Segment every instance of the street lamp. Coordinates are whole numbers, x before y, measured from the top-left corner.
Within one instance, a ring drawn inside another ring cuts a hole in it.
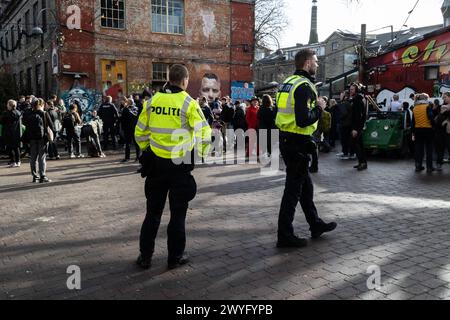
[[[37,15],[38,17],[37,24],[32,30],[32,36],[37,37],[41,37],[41,48],[44,48],[44,32],[42,28],[38,26],[39,25],[41,21],[40,20],[42,16],[42,13],[46,11],[50,12],[53,17],[55,21],[55,29],[53,30],[59,30],[59,23],[55,11],[49,8],[43,8],[45,9],[41,9]],[[64,34],[63,36],[62,32],[58,32],[57,38],[56,40],[58,47],[63,47],[65,39]]]

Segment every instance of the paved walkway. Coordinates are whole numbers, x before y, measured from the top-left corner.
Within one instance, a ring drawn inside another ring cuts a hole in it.
[[[416,174],[410,161],[387,159],[371,159],[368,171],[357,173],[352,168],[354,162],[340,161],[331,154],[321,157],[320,172],[314,176],[317,206],[323,220],[339,222],[338,230],[310,243],[307,248],[295,250],[280,250],[275,248],[277,215],[284,184],[284,172],[263,176],[258,165],[201,166],[194,171],[199,187],[198,197],[190,204],[187,221],[188,239],[187,247],[193,262],[184,268],[171,271],[166,270],[166,230],[168,215],[164,216],[157,242],[152,269],[143,273],[133,265],[138,252],[138,236],[144,213],[143,180],[135,174],[136,164],[119,164],[120,155],[111,155],[104,159],[81,159],[50,162],[48,175],[55,182],[47,185],[32,184],[27,163],[18,169],[0,168],[0,299],[102,299],[106,298],[129,299],[413,299],[445,299],[450,297],[450,165],[446,165],[443,172],[430,175]],[[69,275],[65,272],[71,264],[81,268],[81,290],[70,291],[65,284]],[[379,266],[381,274],[381,286],[370,291],[367,286],[370,266]],[[309,236],[304,216],[298,207],[295,223],[296,230],[300,236]]]

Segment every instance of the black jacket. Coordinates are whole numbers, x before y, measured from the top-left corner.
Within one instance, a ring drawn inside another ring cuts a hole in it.
[[[53,131],[55,131],[54,128],[53,123],[48,113],[41,110],[33,110],[26,113],[23,118],[24,125],[26,126],[26,132],[28,140],[39,140],[45,138],[47,135],[47,128],[49,128]]]
[[[247,124],[244,110],[240,107],[237,107],[234,115],[233,122],[233,126],[235,130],[240,129],[245,130],[243,131],[247,130]]]
[[[201,108],[204,115],[209,125],[212,125],[212,123],[214,119],[212,112],[208,104],[204,104],[203,108],[202,106]]]
[[[6,145],[16,148],[20,146],[21,130],[21,119],[22,117],[20,111],[16,110],[4,111],[1,121],[3,128],[2,136]]]
[[[367,116],[366,108],[364,103],[364,99],[362,95],[358,94],[350,99],[351,110],[352,120],[352,130],[359,131],[357,132],[362,132],[363,129],[366,122]]]
[[[17,108],[17,110],[23,114],[26,109],[31,109],[31,104],[26,102],[21,102],[23,103],[18,103]]]
[[[235,111],[233,107],[231,107],[227,104],[222,105],[221,120],[225,122],[226,123],[231,123],[233,119]]]
[[[317,107],[311,110],[308,107],[308,100],[317,101],[317,96],[310,86],[306,84],[302,84],[296,89],[294,93],[295,103],[295,117],[297,126],[303,128],[307,127],[315,123],[320,119],[321,115],[321,108],[317,106]],[[303,70],[296,70],[295,75],[303,76],[310,80],[313,83],[315,83],[315,79],[310,74]]]
[[[60,117],[57,111],[53,108],[54,109],[49,109],[47,112],[53,124],[54,125],[56,121],[61,121]],[[56,130],[53,131],[56,132]]]
[[[275,127],[275,112],[274,108],[260,107],[258,114],[259,128],[262,129],[274,129]]]
[[[119,118],[119,114],[114,104],[109,103],[105,103],[100,106],[100,107],[98,111],[98,115],[102,120],[105,126],[110,126],[116,124]]]
[[[134,107],[127,107],[123,108],[122,112],[121,121],[121,126],[126,136],[132,135],[134,134],[134,130],[138,120],[138,112],[137,108],[133,106]]]

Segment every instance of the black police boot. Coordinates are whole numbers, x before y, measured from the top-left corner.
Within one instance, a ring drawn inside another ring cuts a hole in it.
[[[337,227],[337,223],[333,222],[329,222],[331,223],[324,223],[319,225],[315,227],[310,229],[311,231],[311,236],[313,239],[317,239],[318,238],[324,233],[332,231]]]
[[[308,243],[306,239],[300,238],[294,235],[294,236],[287,238],[280,238],[279,236],[277,243],[277,248],[299,248],[306,247]]]
[[[146,270],[150,268],[151,266],[151,258],[144,258],[141,253],[137,259],[136,264],[141,268]]]
[[[367,170],[368,166],[367,167],[367,163],[363,163],[361,164],[357,167],[358,172],[359,171]]]
[[[187,264],[190,262],[189,258],[185,255],[182,256],[182,257],[175,260],[168,260],[168,269],[171,270]]]

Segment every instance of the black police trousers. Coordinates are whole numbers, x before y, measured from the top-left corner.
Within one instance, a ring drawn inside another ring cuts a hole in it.
[[[281,154],[286,165],[286,177],[285,188],[280,208],[278,224],[278,240],[289,240],[294,234],[293,222],[295,214],[296,207],[299,201],[311,230],[324,223],[319,217],[313,199],[313,186],[311,178],[308,171],[309,160],[308,149],[305,142],[301,142],[281,136],[280,134],[280,148]]]
[[[157,235],[166,201],[168,194],[171,214],[169,224],[167,230],[168,240],[168,262],[175,262],[182,257],[184,252],[186,243],[185,222],[188,204],[195,196],[197,191],[197,186],[194,177],[188,172],[181,172],[172,174],[161,174],[157,176],[150,176],[146,178],[145,187],[145,193],[147,200],[147,213],[141,229],[140,240],[140,251],[142,256],[146,258],[151,258],[153,254],[155,245],[155,240]]]

